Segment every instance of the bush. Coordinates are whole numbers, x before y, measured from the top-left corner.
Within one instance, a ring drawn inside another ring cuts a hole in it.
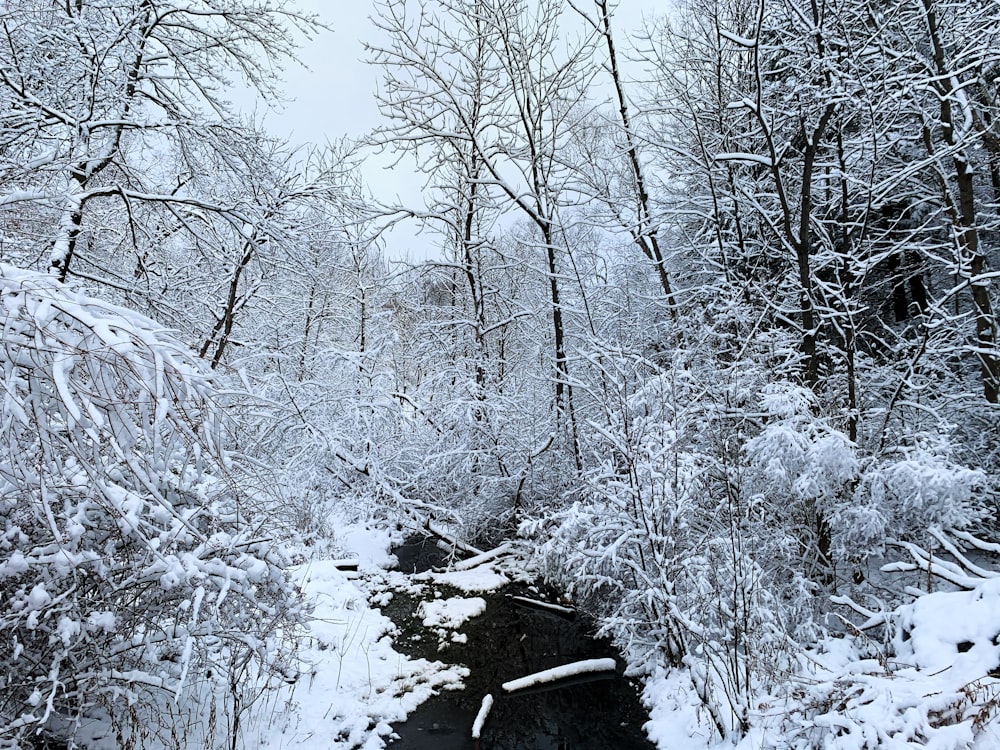
[[[179,699],[186,683],[225,663],[244,665],[254,657],[270,665],[276,658],[266,636],[295,610],[279,557],[262,534],[252,506],[237,488],[238,457],[225,452],[226,427],[218,391],[186,348],[145,317],[71,291],[48,277],[0,265],[1,364],[3,383],[0,430],[6,449],[0,461],[0,660],[4,683],[0,699],[0,738],[16,739],[40,732],[68,735],[74,722],[89,710],[125,698],[132,707],[166,694]]]

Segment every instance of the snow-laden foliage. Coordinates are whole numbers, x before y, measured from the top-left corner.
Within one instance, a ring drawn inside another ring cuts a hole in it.
[[[69,290],[50,277],[0,265],[2,400],[0,423],[5,450],[0,466],[0,622],[3,687],[0,703],[0,736],[16,737],[42,730],[62,731],[90,708],[149,698],[159,692],[181,698],[187,684],[225,673],[224,664],[260,659],[269,669],[277,655],[267,636],[292,613],[292,601],[278,554],[261,530],[258,503],[238,490],[239,461],[225,451],[226,429],[219,392],[189,351],[147,318]]]
[[[750,370],[718,380],[713,394],[701,384],[711,376],[681,359],[662,372],[620,369],[604,383],[619,409],[608,411],[606,425],[594,424],[596,463],[586,474],[579,500],[553,517],[524,525],[527,533],[541,535],[540,560],[547,573],[601,615],[606,631],[618,638],[637,663],[683,663],[719,735],[742,735],[760,722],[754,707],[755,696],[777,692],[797,669],[793,643],[810,644],[824,632],[823,602],[816,594],[833,585],[852,586],[843,576],[849,566],[883,551],[891,529],[902,537],[924,535],[930,526],[960,527],[977,514],[973,498],[983,475],[951,463],[942,451],[910,451],[892,461],[860,461],[856,445],[820,415],[813,392],[785,381],[754,388],[763,376]]]
[[[798,555],[808,576],[816,580],[830,575],[833,562],[830,551],[831,539],[829,517],[851,501],[850,493],[859,471],[855,448],[845,435],[814,416],[815,398],[807,389],[786,383],[777,383],[766,386],[761,396],[761,404],[766,421],[760,433],[746,443],[747,469],[744,490],[755,506],[767,508],[775,527],[783,527],[797,539],[800,547]]]
[[[953,750],[991,746],[1000,701],[1000,686],[996,678],[1000,661],[997,617],[1000,607],[996,577],[965,591],[936,592],[889,612],[888,627],[891,641],[886,648],[862,635],[826,640],[802,655],[798,673],[790,680],[790,690],[783,695],[773,694],[766,705],[783,704],[784,711],[771,713],[779,719],[778,723],[763,715],[759,723],[769,729],[768,747],[797,748],[829,747],[839,750],[861,750],[872,747],[898,748],[931,747]]]
[[[838,509],[833,520],[840,549],[849,554],[881,552],[886,538],[921,539],[929,528],[963,529],[974,525],[986,516],[986,474],[960,465],[952,459],[948,442],[928,435],[912,447],[899,449],[897,453],[886,460],[874,462],[864,471],[851,503]]]
[[[638,373],[619,370],[614,399],[622,408],[608,414],[608,426],[591,425],[602,438],[593,448],[602,459],[587,473],[582,498],[550,520],[527,525],[529,533],[544,531],[548,541],[540,549],[546,571],[602,616],[606,631],[617,637],[634,660],[651,666],[661,660],[688,667],[718,730],[724,734],[747,728],[750,698],[762,681],[778,680],[785,670],[784,647],[794,621],[800,621],[811,592],[796,562],[798,547],[792,524],[781,520],[780,506],[743,488],[744,459],[739,440],[748,423],[734,405],[752,406],[746,386],[755,380],[754,373],[743,373],[720,386],[714,399],[700,386],[698,369],[680,360],[668,371],[646,377],[631,394],[631,378]]]

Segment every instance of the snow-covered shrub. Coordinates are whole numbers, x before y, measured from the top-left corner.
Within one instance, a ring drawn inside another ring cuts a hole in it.
[[[914,440],[912,446],[900,449],[887,460],[873,461],[862,474],[851,503],[839,509],[833,521],[838,547],[846,553],[857,555],[877,554],[882,552],[888,538],[923,541],[928,528],[965,529],[983,519],[986,514],[984,490],[988,480],[983,472],[956,464],[951,458],[949,445],[940,439],[923,436]]]
[[[855,447],[845,435],[813,415],[815,398],[807,389],[787,383],[778,383],[766,386],[761,397],[761,404],[767,420],[760,432],[745,444],[747,470],[745,491],[768,516],[775,528],[783,528],[798,540],[803,573],[818,580],[829,576],[836,561],[832,558],[830,520],[849,500],[860,469]]]
[[[616,388],[615,398],[608,401],[607,426],[592,423],[593,465],[585,474],[575,503],[528,530],[545,530],[547,538],[540,558],[549,576],[560,580],[607,621],[613,631],[616,622],[631,622],[630,632],[640,640],[629,645],[639,651],[663,651],[672,662],[682,658],[685,650],[682,633],[675,619],[675,583],[700,534],[697,519],[706,489],[703,483],[704,467],[697,454],[687,450],[686,418],[678,413],[676,378],[660,375],[649,377],[630,394],[633,373],[609,373],[609,380]]]
[[[46,276],[0,265],[0,368],[3,380],[0,427],[4,447],[0,473],[0,737],[16,738],[38,732],[71,733],[75,719],[93,708],[138,707],[155,695],[182,696],[186,684],[226,673],[226,663],[244,665],[256,658],[271,666],[276,655],[267,635],[294,610],[279,556],[261,530],[254,506],[235,484],[239,461],[225,451],[226,428],[217,390],[190,353],[149,319],[72,291]]]
[[[1000,623],[1000,577],[981,581],[968,591],[934,592],[886,613],[892,637],[887,651],[880,645],[873,649],[871,640],[857,631],[853,636],[824,639],[802,655],[800,671],[789,679],[787,689],[761,700],[763,708],[758,722],[765,728],[754,747],[779,747],[797,750],[822,747],[840,750],[929,747],[956,750],[996,746],[1000,705],[1000,646],[997,639]]]
[[[789,613],[810,595],[788,563],[798,550],[782,526],[773,524],[773,510],[761,498],[743,495],[742,435],[752,426],[741,412],[750,404],[752,373],[719,384],[712,399],[699,376],[681,364],[668,371],[653,374],[634,387],[624,378],[615,381],[618,410],[608,410],[608,425],[590,425],[601,437],[593,443],[598,463],[585,475],[580,500],[550,519],[525,528],[530,532],[544,529],[548,538],[539,553],[546,572],[600,614],[606,630],[616,636],[633,661],[654,665],[661,662],[687,665],[702,701],[722,734],[746,730],[750,698],[761,681],[780,680],[785,663]]]

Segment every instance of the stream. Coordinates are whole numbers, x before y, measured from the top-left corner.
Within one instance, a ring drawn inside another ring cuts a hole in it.
[[[655,750],[641,729],[648,717],[639,700],[636,686],[621,676],[621,660],[610,643],[592,638],[593,622],[581,616],[571,618],[521,605],[513,596],[552,601],[552,594],[527,584],[511,584],[496,592],[478,595],[487,600],[486,612],[462,624],[460,631],[468,636],[466,643],[452,642],[441,652],[435,637],[426,633],[415,614],[422,598],[396,592],[390,606],[382,608],[401,631],[395,647],[414,656],[462,664],[470,669],[464,690],[445,692],[423,703],[405,722],[393,727],[400,738],[389,746],[403,750],[450,750],[454,749],[505,750]],[[618,672],[595,673],[510,694],[502,692],[502,682],[579,660],[609,657],[617,659]],[[431,542],[411,543],[394,550],[402,572],[419,572],[444,563],[444,556]],[[471,738],[471,730],[485,694],[491,694],[495,701],[478,743]],[[457,592],[442,592],[446,596],[462,595]]]

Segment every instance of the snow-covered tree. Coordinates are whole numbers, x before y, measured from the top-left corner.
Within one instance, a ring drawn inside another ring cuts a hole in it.
[[[176,232],[198,235],[198,218],[209,212],[225,218],[239,231],[245,224],[257,225],[256,217],[243,214],[237,201],[216,200],[197,189],[205,152],[217,151],[218,161],[210,170],[225,169],[226,147],[245,139],[244,129],[226,97],[231,81],[245,81],[263,94],[275,94],[274,72],[294,50],[294,30],[311,31],[312,20],[273,0],[183,0],[119,0],[54,3],[43,0],[2,3],[3,41],[0,51],[0,176],[4,183],[0,205],[9,251],[6,258],[24,266],[53,268],[62,280],[76,271],[119,290],[134,283],[106,261],[108,253],[124,249],[134,256],[129,264],[141,277],[145,253],[158,252]],[[18,219],[26,212],[33,218],[27,227]]]
[[[77,719],[99,708],[113,712],[122,698],[142,706],[163,698],[180,699],[190,683],[217,680],[228,689],[228,669],[256,660],[265,674],[283,667],[272,636],[295,613],[278,546],[265,523],[268,500],[243,490],[249,476],[239,456],[227,451],[226,399],[190,350],[146,317],[72,291],[48,275],[0,266],[1,358],[4,396],[0,416],[5,455],[0,468],[0,629],[3,633],[0,738],[28,737],[38,732],[71,733]]]

